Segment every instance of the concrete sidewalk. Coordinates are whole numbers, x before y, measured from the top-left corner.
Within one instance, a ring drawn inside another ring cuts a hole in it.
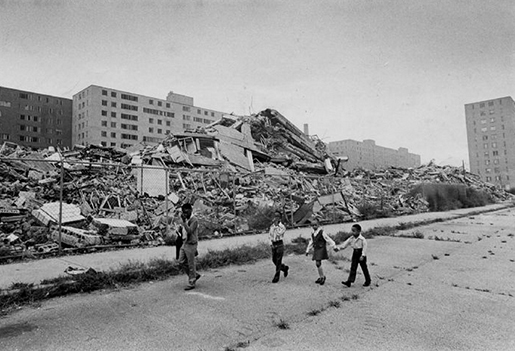
[[[175,247],[165,246],[147,248],[139,248],[88,254],[48,258],[4,265],[0,265],[0,289],[8,289],[15,283],[39,284],[42,280],[55,278],[66,274],[64,269],[70,267],[86,269],[92,268],[98,271],[104,271],[117,268],[121,265],[130,262],[147,262],[152,259],[157,258],[175,259]],[[456,210],[445,212],[431,212],[392,218],[383,218],[359,222],[364,230],[381,226],[394,226],[400,223],[417,223],[437,219],[449,220],[475,213],[489,212],[514,206],[512,202],[506,202],[482,207]],[[268,242],[268,233],[251,235],[237,236],[201,241],[199,245],[199,255],[201,256],[209,251],[216,251],[246,245],[253,245],[260,242]],[[288,230],[285,237],[287,241],[300,236],[308,238],[311,231],[309,227]],[[353,223],[344,223],[324,226],[326,230],[330,235],[340,231],[349,232]]]

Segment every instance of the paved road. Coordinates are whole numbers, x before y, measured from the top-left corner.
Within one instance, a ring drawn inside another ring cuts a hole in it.
[[[14,283],[30,283],[39,284],[42,280],[55,278],[61,275],[65,275],[64,271],[69,266],[86,269],[91,268],[100,271],[118,268],[122,264],[132,261],[146,262],[157,257],[162,257],[170,259],[175,258],[175,247],[160,246],[151,248],[141,248],[89,254],[50,258],[39,260],[33,260],[5,265],[0,265],[0,289],[7,289]],[[383,226],[394,226],[400,223],[417,222],[439,218],[450,219],[462,216],[468,213],[479,211],[489,211],[504,208],[511,205],[510,203],[501,203],[473,209],[463,209],[446,212],[431,212],[392,218],[384,218],[361,222],[364,230],[374,227]],[[245,236],[238,236],[202,241],[199,246],[199,255],[205,254],[209,250],[220,250],[240,246],[244,244],[253,244],[267,241],[267,233]],[[330,233],[341,231],[349,232],[353,222],[326,226],[326,230]],[[287,231],[287,237],[291,239],[300,236],[309,238],[310,228],[302,228]]]
[[[204,272],[196,290],[184,292],[186,277],[175,277],[166,281],[147,283],[116,291],[102,291],[53,299],[34,307],[26,307],[0,320],[0,350],[224,350],[228,349],[263,350],[515,350],[515,280],[511,279],[515,271],[515,208],[480,215],[473,215],[400,232],[404,236],[419,231],[425,239],[412,239],[401,237],[382,237],[369,240],[369,260],[373,283],[368,289],[357,284],[350,288],[343,287],[340,282],[347,276],[349,250],[333,255],[324,265],[328,279],[324,286],[315,285],[316,270],[312,261],[304,256],[290,256],[285,258],[291,273],[277,284],[270,283],[273,273],[272,263],[265,260],[252,265],[236,266]],[[235,246],[240,238],[230,238]],[[298,235],[288,232],[289,239]],[[359,274],[358,284],[364,280]]]

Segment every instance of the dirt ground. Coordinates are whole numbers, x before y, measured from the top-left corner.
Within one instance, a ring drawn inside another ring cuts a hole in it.
[[[142,284],[129,289],[71,296],[47,301],[38,306],[24,308],[0,320],[0,350],[361,350],[515,350],[515,208],[492,213],[466,217],[399,232],[397,237],[380,237],[369,240],[369,267],[372,277],[372,287],[362,287],[363,277],[359,273],[356,284],[349,288],[340,284],[348,275],[350,249],[334,254],[324,265],[327,281],[323,287],[314,283],[317,275],[313,260],[304,256],[287,256],[284,260],[290,267],[290,275],[272,285],[273,267],[270,261],[260,261],[255,264],[202,272],[197,289],[185,293],[186,277],[177,277],[165,281]],[[424,239],[405,238],[416,234]]]

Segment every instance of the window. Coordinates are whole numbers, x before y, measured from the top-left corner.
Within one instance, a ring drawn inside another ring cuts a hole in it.
[[[106,145],[107,147],[107,142],[103,141],[102,140],[101,145],[105,147]]]
[[[138,107],[136,106],[122,103],[121,106],[122,109],[137,111],[138,111]]]
[[[166,126],[170,127],[169,126],[171,125],[170,121],[166,121]]]
[[[183,129],[190,129],[191,127],[191,125],[189,124],[183,124]]]
[[[126,94],[121,94],[121,98],[127,100],[134,101],[138,101],[138,97]]]
[[[102,95],[107,96],[108,94],[107,95],[107,90],[102,90]]]
[[[490,129],[491,131],[495,131],[496,129],[496,127],[495,126],[491,126]]]
[[[154,101],[151,99],[149,99],[149,104],[153,105]]]
[[[107,132],[105,131],[101,131],[101,136],[103,137],[107,137]]]
[[[154,128],[153,127],[149,127],[149,133],[154,133]]]
[[[485,160],[485,165],[490,165],[490,160]]]
[[[190,107],[188,106],[182,106],[182,110],[186,112],[190,112]]]
[[[107,116],[107,111],[103,110],[101,112],[102,117],[103,116]]]
[[[160,134],[162,134],[162,129],[157,129],[157,133]]]
[[[154,123],[154,118],[149,118],[149,123],[152,124]]]
[[[481,128],[482,133],[483,132],[485,132],[489,129],[486,127],[485,127]]]
[[[117,107],[117,103],[115,102],[111,102],[111,107],[117,108],[115,107]]]
[[[492,142],[492,148],[497,148],[497,143],[496,142]]]
[[[197,114],[201,114],[201,110],[199,109],[197,109]]]
[[[171,117],[174,118],[175,116],[176,115],[172,112],[171,114],[171,112],[167,112],[166,115],[167,117]]]
[[[170,103],[166,103],[166,108],[170,108]]]
[[[211,112],[211,116],[214,117],[215,116],[214,112]]]
[[[493,164],[499,164],[499,159],[494,159]]]
[[[116,122],[111,122],[110,125],[112,128],[116,128]]]
[[[493,156],[498,156],[498,151],[496,150],[495,149],[492,153]]]
[[[500,181],[501,180],[501,176],[497,176],[495,177],[496,181]]]
[[[484,143],[483,146],[484,149],[488,149],[488,143]]]
[[[117,118],[116,117],[116,112],[111,112],[111,117]]]
[[[480,108],[483,108],[485,105],[485,103],[480,103]]]
[[[206,115],[208,115],[208,111],[204,111],[204,115],[208,116]]]
[[[494,104],[494,102],[493,101],[489,101],[488,104],[488,106],[493,106]]]
[[[489,114],[491,115],[495,113],[495,111],[493,110],[489,110]]]
[[[134,115],[131,115],[122,113],[121,116],[122,119],[130,120],[134,121],[138,121],[138,116]]]
[[[158,125],[162,125],[162,120],[158,119],[157,122]]]
[[[107,127],[107,121],[101,121],[101,126],[103,127]]]
[[[115,132],[111,132],[110,134],[111,138],[116,138],[116,133]]]
[[[102,106],[107,106],[107,100],[102,100]]]
[[[488,140],[488,136],[487,135],[483,135],[482,138],[482,140]]]
[[[112,147],[116,147],[116,143],[115,142],[111,142],[110,145]]]
[[[158,101],[158,106],[162,106],[162,102],[160,101]]]
[[[487,182],[490,182],[491,181],[491,177],[489,176],[487,176],[486,179]]]
[[[19,128],[20,131],[26,131],[26,126],[24,125],[20,125]]]
[[[189,115],[183,115],[183,120],[189,121],[191,118]]]
[[[491,169],[490,168],[486,168],[486,173],[491,173]]]
[[[486,119],[481,119],[480,123],[481,121],[481,124],[486,124],[487,120],[486,122]]]
[[[491,117],[493,118],[490,118],[490,122],[493,123],[495,122],[495,117]]]

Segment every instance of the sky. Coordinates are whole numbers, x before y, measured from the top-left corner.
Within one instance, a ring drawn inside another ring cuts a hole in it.
[[[455,166],[468,165],[464,104],[515,95],[515,3],[511,0],[287,0],[283,1],[257,0],[189,0],[15,1],[0,0],[0,86],[69,98],[89,85],[97,85],[163,99],[170,91],[194,97],[195,106],[241,115],[249,115],[270,108],[275,109],[302,130],[305,123],[309,124],[309,133],[326,142],[348,139],[358,140],[373,139],[377,145],[395,149],[403,147],[420,156],[423,164],[433,160],[438,164]]]

